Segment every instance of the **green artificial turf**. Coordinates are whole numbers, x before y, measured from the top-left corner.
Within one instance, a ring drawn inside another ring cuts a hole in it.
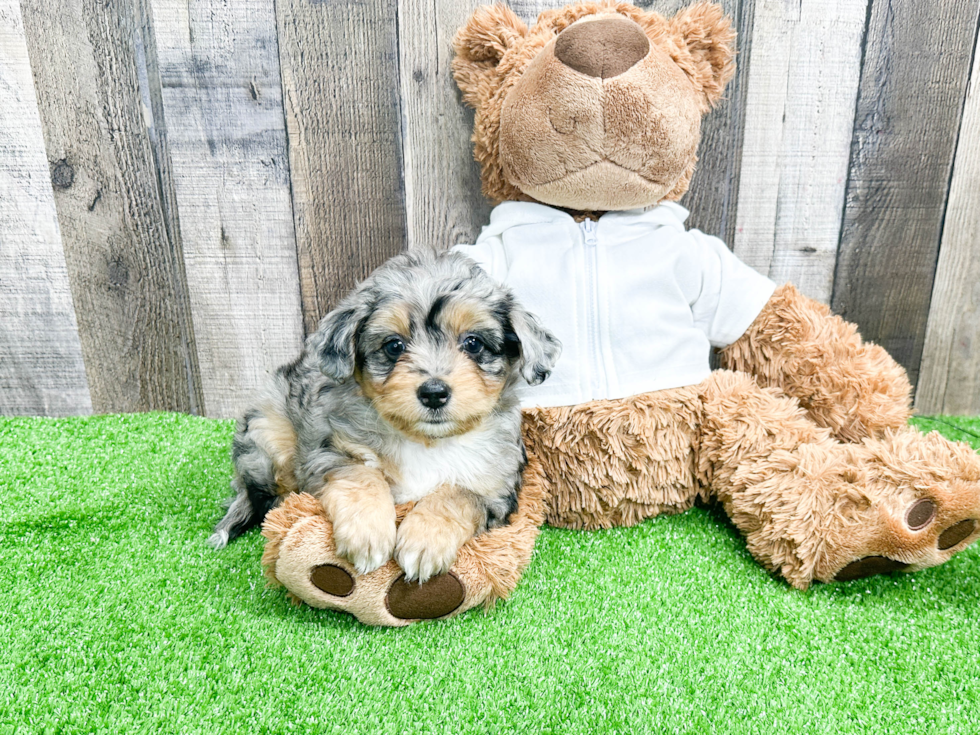
[[[291,606],[282,590],[266,589],[259,567],[262,540],[256,531],[218,553],[204,543],[229,487],[231,423],[177,415],[153,414],[58,420],[0,418],[0,647],[0,733],[70,732],[253,733],[675,732],[798,733],[847,732],[980,732],[980,546],[933,570],[794,591],[755,564],[723,514],[709,508],[652,520],[634,528],[591,533],[545,529],[532,562],[512,598],[495,609],[399,630],[367,628],[340,614]],[[916,424],[980,446],[980,419],[917,419]]]

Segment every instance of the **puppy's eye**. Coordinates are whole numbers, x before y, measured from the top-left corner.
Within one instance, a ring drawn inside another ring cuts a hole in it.
[[[478,354],[484,349],[485,345],[483,341],[478,337],[474,335],[469,335],[462,341],[461,346],[464,351],[472,355]]]
[[[403,340],[396,337],[391,337],[382,345],[382,349],[389,358],[393,360],[397,360],[399,356],[405,352],[406,346]]]

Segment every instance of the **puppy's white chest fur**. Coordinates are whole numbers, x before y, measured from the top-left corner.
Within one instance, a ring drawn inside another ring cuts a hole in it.
[[[500,483],[498,467],[502,458],[499,440],[490,432],[471,432],[461,436],[442,439],[428,446],[407,440],[401,442],[389,458],[396,464],[399,478],[390,485],[393,499],[396,504],[419,500],[443,485],[450,484],[482,494],[495,488]]]

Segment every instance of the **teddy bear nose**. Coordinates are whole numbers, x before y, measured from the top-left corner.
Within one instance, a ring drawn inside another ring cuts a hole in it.
[[[646,56],[649,49],[649,40],[638,24],[621,16],[576,23],[559,34],[554,51],[557,58],[567,66],[589,76],[605,79],[617,76],[625,72]]]

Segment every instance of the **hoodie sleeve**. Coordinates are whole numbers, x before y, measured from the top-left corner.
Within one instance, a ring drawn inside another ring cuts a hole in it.
[[[722,347],[730,345],[743,335],[769,300],[775,289],[775,283],[742,262],[729,250],[721,240],[692,229],[689,234],[693,236],[702,270],[702,286],[699,296],[692,305],[696,325],[704,332],[713,346]]]

